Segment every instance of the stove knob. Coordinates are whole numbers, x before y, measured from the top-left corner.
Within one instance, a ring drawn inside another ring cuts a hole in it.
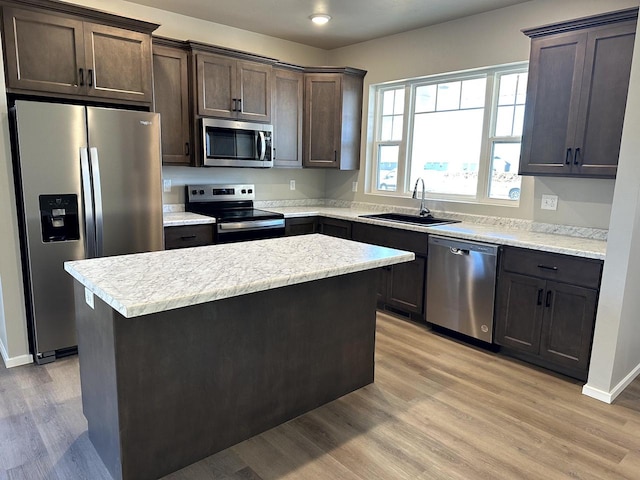
[[[205,193],[204,190],[200,190],[199,193],[201,195],[203,195]]]
[[[192,196],[193,195],[197,195],[198,191],[194,189],[191,191]]]
[[[252,188],[251,190],[250,188],[248,191],[249,194],[252,194],[253,192]]]
[[[247,193],[246,189],[242,189],[241,192],[242,194],[246,194]]]

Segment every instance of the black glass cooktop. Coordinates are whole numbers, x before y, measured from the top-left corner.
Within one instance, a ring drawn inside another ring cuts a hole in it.
[[[256,220],[277,219],[285,217],[281,214],[257,209],[243,209],[239,210],[233,210],[219,211],[214,215],[218,222],[226,222],[245,221]]]

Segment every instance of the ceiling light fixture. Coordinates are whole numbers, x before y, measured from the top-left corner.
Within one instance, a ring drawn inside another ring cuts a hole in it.
[[[309,17],[311,21],[318,25],[323,25],[327,23],[331,18],[331,16],[326,14],[313,14]]]

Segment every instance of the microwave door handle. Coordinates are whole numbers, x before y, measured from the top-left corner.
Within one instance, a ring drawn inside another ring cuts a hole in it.
[[[265,159],[266,147],[265,135],[264,132],[260,131],[261,132],[257,132],[257,138],[256,136],[257,142],[258,158],[261,162]]]

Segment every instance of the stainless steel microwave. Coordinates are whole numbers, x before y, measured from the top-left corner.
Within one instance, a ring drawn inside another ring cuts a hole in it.
[[[202,118],[202,127],[203,166],[240,167],[250,167],[267,168],[273,166],[272,125],[219,119]]]

